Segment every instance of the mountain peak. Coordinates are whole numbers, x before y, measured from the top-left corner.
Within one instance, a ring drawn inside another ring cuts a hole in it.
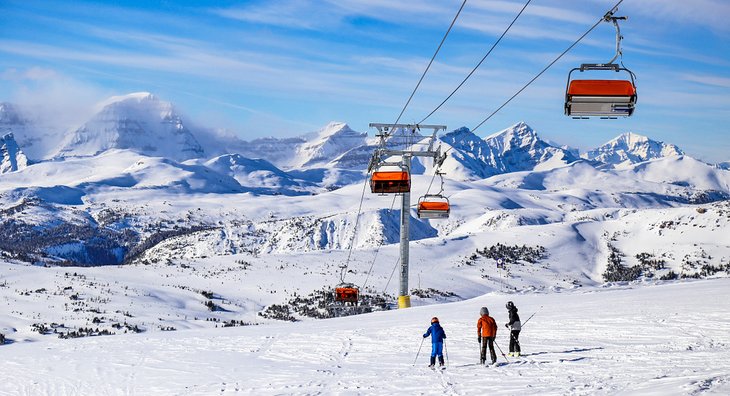
[[[346,123],[340,122],[330,122],[328,125],[321,129],[313,139],[307,139],[307,142],[297,147],[293,166],[302,167],[309,167],[317,165],[323,165],[335,159],[344,153],[352,149],[366,144],[367,137],[367,133],[362,133],[352,130]]]
[[[160,100],[155,96],[147,92],[140,92],[127,95],[111,97],[99,104],[100,109],[96,115],[73,133],[58,152],[58,156],[83,156],[94,155],[110,149],[128,149],[152,156],[162,156],[177,160],[183,160],[202,157],[204,153],[199,143],[177,113],[171,103]]]
[[[156,102],[161,102],[156,96],[149,92],[136,92],[131,94],[112,96],[96,105],[99,110],[115,103],[125,102],[128,103],[140,103],[145,101]]]
[[[650,140],[649,138],[643,135],[638,134],[631,132],[626,132],[611,140],[613,141],[625,143],[626,145],[630,147],[634,146],[638,144],[642,144]]]
[[[517,134],[533,134],[536,132],[526,123],[521,121],[513,125],[500,131],[486,137],[485,140],[496,136],[510,133]]]
[[[324,127],[318,131],[316,136],[320,139],[324,139],[340,134],[349,134],[354,133],[360,135],[351,129],[347,123],[342,122],[332,121]]]
[[[598,147],[587,152],[584,157],[590,160],[594,160],[602,162],[613,168],[623,168],[637,163],[660,158],[685,155],[683,151],[675,145],[653,140],[645,136],[631,132],[626,132]]]

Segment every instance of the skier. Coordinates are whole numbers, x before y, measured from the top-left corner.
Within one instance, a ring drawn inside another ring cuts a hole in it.
[[[512,301],[508,301],[506,305],[509,315],[509,322],[504,325],[511,330],[511,334],[509,346],[509,356],[520,357],[521,350],[518,338],[521,330],[521,324],[517,308]]]
[[[430,359],[430,363],[429,367],[434,368],[435,364],[436,357],[438,356],[439,362],[439,366],[444,369],[443,345],[443,341],[446,337],[445,331],[440,325],[439,321],[437,317],[433,317],[431,320],[431,325],[423,336],[423,338],[427,338],[430,335],[432,339],[432,350]]]
[[[494,342],[497,331],[497,326],[495,320],[489,316],[489,312],[487,307],[482,307],[480,310],[481,317],[479,318],[477,323],[478,341],[480,344],[480,364],[485,364],[487,347],[489,347],[491,360],[492,365],[496,363],[496,353],[494,347]]]

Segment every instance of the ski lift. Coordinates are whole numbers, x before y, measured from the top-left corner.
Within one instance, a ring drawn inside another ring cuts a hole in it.
[[[424,219],[444,219],[449,217],[450,209],[450,204],[448,198],[438,194],[427,194],[419,198],[418,202],[417,213],[418,217]]]
[[[628,69],[613,62],[622,54],[620,47],[621,35],[618,20],[626,20],[628,17],[613,17],[613,10],[604,15],[604,21],[613,23],[616,29],[616,52],[613,58],[606,64],[582,64],[579,68],[574,68],[569,72],[565,98],[565,114],[577,119],[586,119],[590,117],[599,117],[605,119],[614,119],[618,117],[627,117],[633,114],[637,100],[637,91],[635,81],[635,74]],[[605,71],[624,72],[628,73],[629,79],[577,79],[571,80],[572,73],[577,70],[581,72],[588,71]]]
[[[336,287],[335,292],[335,301],[342,303],[352,303],[357,305],[359,298],[359,288],[353,284],[349,283],[342,283]]]
[[[436,194],[428,194],[428,192],[423,196],[419,198],[417,206],[417,214],[419,218],[428,219],[444,219],[449,217],[450,209],[450,203],[447,197],[443,196],[444,184],[443,173],[437,170],[434,176],[438,175],[440,177],[441,185],[440,191]]]
[[[386,164],[378,167],[372,174],[370,182],[372,193],[378,193],[382,194],[410,192],[410,174],[407,168],[400,164]]]

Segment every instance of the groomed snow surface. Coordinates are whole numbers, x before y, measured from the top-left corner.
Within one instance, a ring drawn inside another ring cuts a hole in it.
[[[41,342],[19,342],[1,347],[0,393],[9,395],[70,394],[101,395],[203,395],[237,393],[261,395],[302,394],[487,394],[730,394],[730,278],[579,289],[547,294],[504,294],[496,292],[465,301],[335,319],[228,328],[160,332],[62,340],[50,337]],[[475,326],[480,306],[487,306],[500,326],[497,343],[506,354],[509,338],[503,323],[507,320],[504,305],[509,300],[515,301],[524,322],[532,313],[538,312],[525,326],[520,337],[524,356],[495,367],[477,365],[479,357]],[[431,316],[438,316],[447,333],[446,348],[449,368],[442,372],[427,368],[430,345],[426,339],[414,367],[414,361]]]

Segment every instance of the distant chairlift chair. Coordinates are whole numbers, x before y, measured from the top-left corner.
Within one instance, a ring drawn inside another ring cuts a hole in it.
[[[418,202],[417,213],[418,217],[422,219],[445,219],[449,217],[450,209],[449,199],[439,194],[428,194],[419,198]]]
[[[342,303],[351,303],[357,305],[359,298],[359,291],[358,287],[353,284],[349,283],[342,283],[336,287],[335,292],[335,301]]]

